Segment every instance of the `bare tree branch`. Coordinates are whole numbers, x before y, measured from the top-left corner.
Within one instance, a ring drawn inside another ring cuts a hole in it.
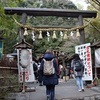
[[[92,0],[92,2],[90,0],[87,0],[89,4],[90,2],[91,6],[93,6],[96,10],[100,11],[100,6],[98,4],[98,7],[96,6],[92,3],[93,2],[97,5],[94,1],[95,0]]]
[[[98,0],[92,0],[93,2],[99,6],[100,6],[100,1]]]
[[[93,27],[100,33],[100,29],[99,29],[91,23],[89,24]],[[84,19],[87,21],[89,20]]]

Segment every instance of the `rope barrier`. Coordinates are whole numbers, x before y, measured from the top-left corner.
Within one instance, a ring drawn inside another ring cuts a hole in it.
[[[93,19],[92,17],[92,20],[91,20],[85,25],[71,28],[70,29],[66,28],[59,28],[53,27],[55,28],[51,27],[53,28],[49,27],[50,28],[45,27],[41,27],[43,28],[39,27],[34,27],[26,25],[24,25],[18,22],[14,17],[13,15],[13,18],[16,24],[17,24],[21,27],[23,28],[27,28],[28,30],[39,31],[53,31],[51,30],[56,31],[60,31],[58,30],[63,31],[73,31],[79,29],[83,29],[87,27],[92,21]]]

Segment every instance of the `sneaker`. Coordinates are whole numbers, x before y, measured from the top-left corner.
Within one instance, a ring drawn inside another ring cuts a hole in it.
[[[81,90],[84,92],[84,89]]]
[[[78,90],[80,92],[83,90]]]
[[[47,95],[47,100],[50,100],[50,95]]]

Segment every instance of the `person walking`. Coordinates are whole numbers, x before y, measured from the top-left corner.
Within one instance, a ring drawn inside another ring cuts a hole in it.
[[[66,72],[67,80],[71,79],[70,78],[70,72],[71,66],[69,62],[67,62],[66,65],[66,70],[67,68]]]
[[[38,78],[39,86],[43,86],[43,81],[42,83],[43,79],[42,81],[42,76],[40,72],[40,65],[43,58],[42,56],[40,59],[39,57],[38,64]]]
[[[79,92],[84,91],[84,87],[82,78],[83,76],[84,70],[84,66],[78,54],[74,54],[71,64],[71,67],[76,79],[77,87],[78,85],[78,90]]]
[[[55,85],[59,84],[58,83],[58,65],[55,58],[54,57],[51,51],[52,50],[47,50],[45,54],[44,55],[43,60],[41,62],[40,68],[40,72],[43,78],[42,77],[43,81],[43,85],[47,86],[46,87],[46,92],[47,100],[55,100]],[[50,75],[48,74],[49,75],[45,74],[44,68],[45,69],[46,66],[48,66],[47,70],[49,67],[52,67],[44,64],[48,64],[44,62],[48,61],[46,62],[52,61],[53,62],[54,72],[54,73]]]
[[[35,78],[36,82],[38,78],[38,66],[37,61],[34,57],[33,60],[33,67]]]

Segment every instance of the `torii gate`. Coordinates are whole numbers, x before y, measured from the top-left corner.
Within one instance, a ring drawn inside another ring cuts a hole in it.
[[[95,11],[81,10],[74,10],[60,9],[55,9],[41,8],[19,8],[21,7],[16,8],[4,7],[5,14],[12,15],[16,14],[21,16],[21,22],[24,26],[26,23],[27,16],[54,16],[65,17],[69,17],[78,18],[79,26],[83,26],[83,18],[95,18],[97,16],[97,12]],[[85,36],[84,29],[81,29],[80,32],[80,44],[84,44],[85,42]],[[24,30],[25,29],[21,28],[21,32],[20,36],[22,40],[23,38],[23,36]]]
[[[97,12],[95,11],[78,10],[74,10],[60,9],[55,9],[41,8],[14,8],[6,7],[4,8],[5,14],[12,15],[16,14],[21,16],[21,22],[24,26],[26,24],[27,16],[52,16],[65,17],[69,17],[78,18],[79,26],[83,26],[83,18],[93,18],[93,17],[95,18],[97,14]],[[85,42],[85,36],[84,29],[83,27],[80,31],[80,44],[84,44]],[[24,34],[24,30],[22,26],[20,29],[20,36],[22,41],[24,39],[23,32]]]

